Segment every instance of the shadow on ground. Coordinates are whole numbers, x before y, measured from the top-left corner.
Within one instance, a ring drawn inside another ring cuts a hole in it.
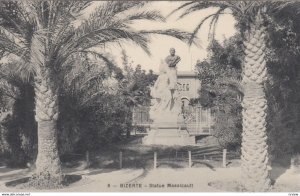
[[[2,168],[0,171],[0,181],[4,181],[11,180],[18,178],[21,176],[27,176],[31,174],[32,172],[28,169],[20,169]]]
[[[27,177],[23,178],[18,178],[20,179],[10,181],[5,183],[6,186],[9,187],[16,187],[21,186],[18,188],[22,188],[22,184],[23,185],[29,182],[30,178],[31,177]],[[63,186],[68,186],[82,179],[82,176],[80,175],[65,175],[63,180],[62,183]]]
[[[275,159],[271,162],[271,168],[272,168],[270,172],[270,177],[273,185],[274,183],[275,185],[276,180],[282,175],[289,169],[290,169],[291,165],[291,156],[288,155],[284,157],[280,157]]]
[[[165,146],[148,146],[135,144],[133,145],[128,145],[108,147],[105,149],[101,149],[101,152],[97,152],[91,153],[90,164],[90,168],[97,169],[103,168],[106,169],[120,169],[120,167],[123,169],[139,169],[143,168],[148,169],[152,169],[154,166],[154,152],[156,152],[157,158],[157,166],[160,168],[188,168],[189,156],[188,151],[191,151],[192,156],[191,157],[193,163],[193,167],[207,167],[213,170],[218,167],[222,167],[222,149],[215,146],[208,146],[204,147],[198,146],[171,146],[173,147]],[[228,152],[227,157],[228,167],[234,167],[239,166],[238,160],[239,154]],[[120,163],[120,159],[122,163]]]

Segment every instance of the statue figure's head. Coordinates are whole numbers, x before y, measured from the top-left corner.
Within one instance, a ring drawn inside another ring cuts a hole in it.
[[[174,56],[176,51],[175,50],[174,48],[170,48],[169,52],[170,50],[170,55],[173,56]]]

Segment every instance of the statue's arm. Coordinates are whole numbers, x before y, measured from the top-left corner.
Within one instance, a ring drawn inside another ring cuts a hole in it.
[[[181,59],[178,55],[177,58],[175,60],[174,64],[177,64]]]
[[[177,58],[171,58],[167,57],[166,59],[166,63],[170,66],[170,65],[174,67],[175,65],[176,67],[176,64],[182,59],[178,56],[175,57]]]

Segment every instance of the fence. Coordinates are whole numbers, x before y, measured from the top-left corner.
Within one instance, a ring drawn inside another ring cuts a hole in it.
[[[152,123],[151,122],[149,114],[150,107],[148,106],[142,106],[138,107],[134,107],[133,112],[133,118],[132,116],[133,121],[133,125],[140,126],[148,126]]]
[[[199,105],[190,105],[180,108],[182,109],[181,114],[184,118],[184,122],[177,122],[179,123],[179,127],[185,127],[191,136],[192,135],[210,135],[211,133],[211,127],[213,124],[214,119],[213,118],[211,114],[211,110],[209,109],[204,109]],[[152,123],[149,114],[150,107],[146,106],[143,106],[139,107],[135,107],[133,111],[133,125],[143,127],[149,127]]]
[[[200,167],[205,166],[211,168],[218,167],[222,167],[226,168],[229,163],[234,159],[239,159],[239,155],[235,153],[228,153],[227,149],[219,150],[214,152],[208,153],[210,152],[203,153],[199,151],[185,150],[180,150],[164,151],[160,152],[159,150],[155,151],[151,151],[140,155],[133,155],[135,156],[130,155],[130,152],[122,151],[119,152],[119,159],[114,161],[119,162],[119,169],[131,167],[138,168],[152,168],[156,169],[158,167],[162,168],[163,167],[171,168]]]
[[[117,169],[128,168],[175,168],[198,167],[203,167],[203,166],[211,168],[220,167],[227,167],[230,162],[235,159],[239,159],[239,153],[229,152],[225,149],[215,148],[201,148],[189,149],[185,149],[154,149],[142,152],[130,150],[131,149],[121,149],[110,152],[106,152],[106,154],[102,154],[95,156],[88,152],[84,155],[82,155],[82,159],[86,162],[86,167],[111,168]]]
[[[183,110],[183,114],[185,117],[185,122],[187,130],[188,131],[190,135],[207,135],[211,134],[211,127],[213,123],[213,120],[211,116],[211,110],[209,109],[204,109],[199,105],[192,106],[190,105],[188,106],[186,106]]]

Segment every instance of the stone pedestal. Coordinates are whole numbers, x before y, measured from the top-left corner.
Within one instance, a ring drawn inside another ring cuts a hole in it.
[[[186,130],[181,130],[180,125],[181,110],[182,104],[178,89],[177,82],[177,72],[175,67],[168,67],[163,60],[160,66],[160,73],[151,91],[152,101],[149,114],[150,114],[150,118],[153,122],[147,136],[143,137],[143,144],[148,145],[189,145],[195,144],[195,136],[191,137]]]
[[[188,135],[187,131],[180,131],[178,125],[178,118],[180,115],[180,103],[176,100],[178,99],[174,99],[167,104],[166,107],[159,107],[151,108],[150,111],[150,117],[153,121],[147,136],[143,138],[143,144],[148,145],[165,145],[169,146],[176,145],[184,145],[184,138]]]
[[[168,106],[164,108],[156,107],[155,109],[151,108],[150,111],[150,118],[154,121],[150,127],[150,132],[149,130],[148,135],[143,138],[143,144],[148,145],[161,145],[172,146],[177,145],[179,146],[194,145],[196,144],[195,140],[195,136],[190,136],[186,129],[180,126],[183,122],[183,118],[181,114],[181,99],[175,98],[171,104],[166,105]]]
[[[150,130],[148,135],[143,138],[143,144],[148,145],[156,145],[175,146],[179,146],[194,145],[195,143],[195,137],[193,136],[189,136],[188,132],[185,130],[174,129],[168,128],[160,128],[158,129],[152,129]]]

